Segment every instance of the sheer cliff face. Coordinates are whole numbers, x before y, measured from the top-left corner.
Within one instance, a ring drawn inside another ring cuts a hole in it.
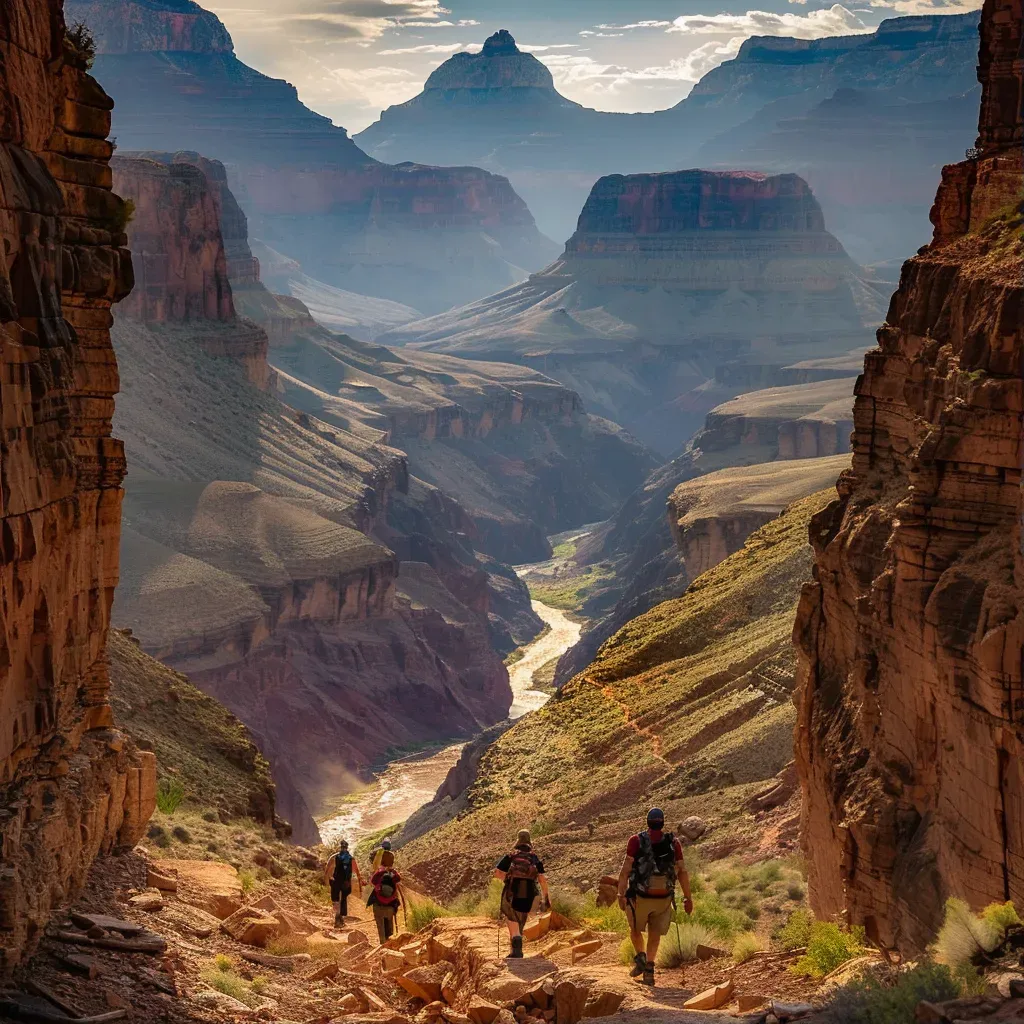
[[[738,391],[801,381],[794,364],[833,358],[868,345],[877,300],[836,238],[826,230],[823,212],[807,184],[797,176],[688,170],[658,174],[610,175],[595,183],[561,259],[520,285],[481,301],[403,326],[382,336],[428,350],[527,362],[579,392],[594,411],[624,425],[640,439],[666,453],[676,450],[699,427],[705,412]],[[841,376],[850,370],[831,368],[822,376]]]
[[[122,203],[110,191],[109,99],[84,71],[66,41],[58,0],[11,0],[0,17],[0,219],[6,259],[0,266],[0,337],[2,341],[4,442],[0,470],[0,623],[0,970],[11,967],[38,939],[53,906],[82,882],[96,854],[139,841],[155,802],[155,763],[151,754],[137,754],[112,722],[105,651],[111,602],[117,578],[123,450],[110,431],[118,375],[109,336],[110,306],[131,289],[131,263],[122,229]]]
[[[913,951],[928,943],[941,920],[943,900],[953,894],[977,905],[1024,896],[1024,775],[1020,736],[1024,618],[1020,527],[1024,334],[1024,245],[1022,241],[1021,0],[986,0],[982,17],[979,74],[983,89],[977,157],[945,169],[932,215],[936,233],[932,245],[906,264],[876,350],[868,354],[856,397],[853,469],[839,480],[839,498],[813,520],[810,533],[816,559],[815,581],[804,587],[795,632],[801,658],[796,745],[804,795],[803,835],[815,912],[826,918],[842,912],[878,933],[880,940]]]
[[[505,178],[474,168],[382,164],[367,157],[342,130],[301,104],[292,85],[265,76],[241,63],[234,55],[229,34],[216,16],[185,0],[69,0],[68,19],[84,21],[95,33],[99,50],[93,72],[115,100],[114,131],[122,150],[164,151],[193,150],[226,163],[236,196],[248,214],[254,234],[273,248],[300,262],[308,275],[349,291],[394,300],[431,312],[503,288],[548,262],[558,250],[538,231],[530,211]]]

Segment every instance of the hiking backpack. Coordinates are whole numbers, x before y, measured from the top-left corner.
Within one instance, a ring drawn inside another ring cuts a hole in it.
[[[343,884],[351,881],[352,871],[352,855],[346,851],[338,854],[335,859],[334,876],[334,881]]]
[[[672,833],[665,832],[657,843],[652,843],[648,830],[639,834],[639,848],[633,862],[629,885],[629,894],[638,896],[656,898],[670,896],[674,893],[675,883],[675,840]]]
[[[384,869],[374,884],[374,894],[377,902],[382,905],[389,905],[397,899],[396,894],[397,880],[393,871],[389,869]]]
[[[509,854],[510,865],[505,877],[505,887],[511,899],[522,900],[532,899],[536,892],[536,884],[539,873],[535,859],[529,852],[518,849]]]

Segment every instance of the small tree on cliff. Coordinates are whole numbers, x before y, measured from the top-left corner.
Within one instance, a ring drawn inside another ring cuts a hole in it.
[[[67,55],[70,63],[82,70],[89,71],[93,65],[96,54],[96,44],[94,36],[88,26],[80,20],[67,28],[65,39]]]

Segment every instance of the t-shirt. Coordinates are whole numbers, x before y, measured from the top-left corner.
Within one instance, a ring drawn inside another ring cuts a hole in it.
[[[627,846],[626,855],[631,858],[635,859],[639,851],[640,839],[639,834],[634,834],[629,840]],[[679,838],[674,838],[673,842],[674,858],[676,862],[680,862],[684,860],[683,849]],[[656,844],[662,840],[664,833],[659,830],[649,830],[648,834],[651,840],[652,844]]]
[[[497,865],[497,870],[507,873],[511,867],[512,858],[511,854],[506,854]],[[529,858],[536,868],[538,875],[544,874],[544,865],[536,854],[529,852]]]
[[[371,871],[376,871],[381,867],[381,863],[384,853],[389,851],[385,851],[383,847],[379,847],[374,851],[371,863]]]

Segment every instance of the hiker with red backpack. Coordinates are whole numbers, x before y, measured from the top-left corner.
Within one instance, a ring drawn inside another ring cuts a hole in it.
[[[537,896],[538,888],[542,891],[545,904],[550,907],[550,895],[543,864],[533,850],[529,831],[524,829],[518,832],[517,842],[512,852],[504,856],[496,866],[494,877],[503,882],[500,909],[501,917],[506,920],[511,944],[510,958],[523,958],[523,939],[522,932]]]
[[[394,867],[394,854],[385,850],[380,860],[380,865],[370,878],[371,891],[366,905],[372,908],[381,946],[394,934],[397,912],[404,898],[404,892],[401,885],[401,875]]]
[[[664,831],[665,816],[661,809],[652,807],[647,816],[647,829],[630,837],[618,880],[618,903],[626,913],[632,943],[636,953],[630,976],[641,980],[643,984],[654,985],[655,961],[661,939],[670,930],[675,906],[675,887],[678,880],[683,892],[685,912],[689,915],[693,909],[689,879],[684,862],[682,844],[671,832]]]

